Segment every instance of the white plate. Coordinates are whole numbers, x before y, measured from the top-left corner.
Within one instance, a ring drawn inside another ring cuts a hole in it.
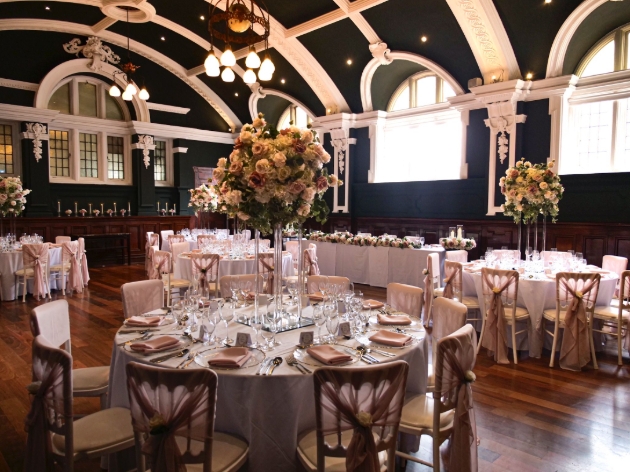
[[[135,351],[131,348],[131,344],[138,342],[144,342],[139,340],[132,343],[124,344],[122,348],[128,352],[145,356],[151,356],[160,353],[167,353],[183,349],[191,345],[193,343],[188,339],[180,340],[179,343],[171,347],[165,348],[161,350],[155,350],[147,353]]]
[[[380,326],[389,327],[393,327],[398,326],[402,329],[409,328],[418,328],[421,324],[421,320],[417,317],[404,314],[396,312],[397,313],[391,313],[386,316],[405,316],[411,320],[411,324],[407,325],[387,325],[378,323],[377,315],[372,316],[369,321],[372,326],[376,327]]]
[[[404,346],[400,347],[391,346],[373,342],[368,339],[373,334],[369,333],[366,335],[358,335],[355,337],[356,341],[365,346],[369,348],[389,350],[399,350],[408,348],[417,344],[420,342],[421,338],[419,338],[413,334],[415,332],[405,333],[413,337],[410,343]]]
[[[307,349],[297,348],[294,353],[294,357],[299,361],[303,363],[311,366],[318,367],[326,366],[330,367],[330,365],[322,362],[312,357],[308,354]],[[358,362],[359,358],[353,355],[351,360],[345,363],[337,364],[333,367],[345,366],[353,364]],[[332,345],[333,348],[337,350],[341,353],[345,355],[350,355],[345,351],[346,347],[341,345]]]
[[[220,367],[216,366],[209,366],[208,361],[218,355],[221,349],[226,349],[224,348],[216,348],[206,351],[204,351],[196,355],[194,359],[195,363],[203,367],[210,368],[213,370],[239,370],[237,369]],[[265,360],[265,353],[257,349],[249,348],[252,355],[250,359],[239,369],[243,369],[259,365]]]

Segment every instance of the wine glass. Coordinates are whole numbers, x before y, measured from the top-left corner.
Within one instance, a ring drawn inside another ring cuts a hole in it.
[[[313,341],[317,344],[323,344],[321,334],[321,328],[326,321],[324,314],[323,307],[322,305],[318,305],[313,307],[313,313],[312,315],[313,321],[317,327],[317,338]]]
[[[264,317],[262,313],[254,313],[250,320],[250,325],[254,332],[254,341],[251,347],[254,348],[259,348],[264,350],[262,345],[258,341],[258,335],[262,327]]]
[[[224,321],[226,334],[224,341],[225,344],[233,344],[234,340],[229,338],[228,324],[234,317],[234,310],[231,306],[219,305],[219,314],[220,318]]]
[[[262,318],[267,327],[265,330],[263,325],[260,330],[262,337],[265,343],[259,348],[264,351],[269,351],[273,350],[273,344],[272,339],[273,341],[274,334],[271,329],[271,325],[275,323],[274,317],[270,314],[265,314],[267,315],[262,315]]]
[[[336,336],[338,331],[339,325],[339,317],[337,313],[333,312],[331,315],[326,317],[326,327],[329,334],[329,344],[336,344]]]
[[[272,320],[269,324],[269,328],[273,335],[271,342],[271,346],[279,346],[283,344],[276,339],[276,335],[281,329],[283,321],[282,317],[273,313],[270,315],[273,315]]]
[[[424,246],[425,242],[425,238],[424,237],[420,237],[419,239],[421,246]]]
[[[214,344],[214,333],[216,326],[211,313],[211,308],[209,307],[205,310],[205,314],[202,314],[202,324],[204,328],[204,333],[202,341],[204,346],[208,346]]]
[[[291,300],[290,304],[293,305],[297,305],[297,301],[296,299],[298,292],[298,284],[297,280],[291,280],[287,281],[287,289],[289,293],[291,296]]]

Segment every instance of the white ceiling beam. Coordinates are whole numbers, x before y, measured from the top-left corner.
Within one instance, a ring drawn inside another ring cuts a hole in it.
[[[96,34],[108,28],[118,21],[117,20],[112,18],[106,17],[100,21],[92,26],[92,31]]]

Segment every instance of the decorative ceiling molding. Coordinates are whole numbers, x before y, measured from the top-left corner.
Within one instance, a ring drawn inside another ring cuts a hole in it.
[[[344,13],[355,25],[362,33],[366,38],[370,44],[375,43],[380,41],[380,39],[374,30],[361,14],[357,8],[352,8],[353,3],[348,0],[333,0],[340,8]],[[384,1],[373,1],[368,3],[372,6],[383,2]]]
[[[155,102],[146,102],[148,110],[152,110],[164,112],[178,114],[186,114],[190,112],[190,108],[179,107],[170,105],[154,103]]]
[[[39,84],[4,78],[0,78],[0,87],[12,88],[15,89],[31,91],[37,92],[38,88],[39,88]]]
[[[551,48],[548,60],[546,78],[558,77],[563,75],[563,69],[566,53],[573,36],[583,21],[594,11],[609,0],[584,0],[567,18],[558,32],[555,38]]]
[[[192,88],[207,101],[233,130],[243,125],[236,115],[219,96],[197,77],[188,77],[186,69],[182,66],[163,54],[141,43],[131,40],[130,45],[131,50],[159,65],[178,77]],[[0,21],[0,31],[9,30],[31,30],[61,32],[89,36],[93,34],[90,26],[75,23],[52,20],[34,19],[5,19]],[[100,36],[103,40],[120,47],[126,48],[127,38],[119,34],[104,30]]]
[[[103,14],[112,19],[120,21],[128,21],[131,23],[144,23],[152,21],[156,14],[155,8],[146,0],[102,0],[100,9]]]
[[[118,21],[112,18],[106,17],[94,25],[92,27],[92,31],[96,34],[103,30],[107,29],[115,23]]]
[[[87,40],[85,45],[81,45],[81,38],[75,38],[63,45],[64,50],[70,54],[74,54],[77,58],[81,52],[85,58],[90,59],[89,67],[93,72],[101,69],[103,63],[117,64],[120,63],[120,57],[113,52],[110,47],[103,45],[101,39],[95,36],[90,36]]]
[[[504,81],[521,78],[520,70],[512,46],[492,0],[446,0],[461,28],[471,48],[486,84],[491,83],[494,77]]]
[[[282,98],[303,109],[311,119],[315,119],[316,115],[304,104],[290,95],[275,89],[267,89],[262,87],[258,84],[253,84],[250,88],[252,89],[252,93],[249,98],[249,107],[250,115],[253,121],[258,115],[258,101],[268,95],[274,95]]]
[[[360,85],[360,89],[363,111],[368,112],[373,110],[371,90],[371,86],[374,75],[379,66],[389,64],[394,60],[404,60],[419,64],[435,73],[450,85],[457,95],[463,95],[465,92],[457,81],[451,74],[438,64],[422,56],[413,53],[402,51],[390,51],[387,47],[387,43],[379,43],[369,46],[374,58],[367,65],[362,74]]]

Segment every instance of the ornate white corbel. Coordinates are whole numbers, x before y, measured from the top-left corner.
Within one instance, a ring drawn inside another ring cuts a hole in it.
[[[21,134],[21,138],[31,139],[33,143],[33,150],[34,156],[37,162],[41,161],[42,155],[42,140],[48,140],[49,138],[46,125],[39,123],[26,123],[26,127],[27,131]]]
[[[387,65],[392,63],[393,59],[388,57],[388,53],[390,53],[390,49],[388,48],[386,43],[382,42],[378,42],[369,45],[369,49],[372,54],[374,58],[378,60],[380,65]]]
[[[103,45],[101,40],[95,36],[90,36],[85,45],[80,45],[81,41],[78,37],[63,45],[64,50],[69,53],[78,56],[80,52],[87,58],[91,60],[88,66],[91,70],[96,71],[100,70],[103,62],[107,63],[116,64],[120,63],[120,57],[113,52],[110,47]]]
[[[334,193],[333,212],[349,212],[349,177],[350,173],[349,162],[349,149],[351,144],[356,144],[356,139],[349,137],[349,127],[330,129],[331,141],[334,151],[334,173],[345,183],[342,187],[344,194],[344,200],[342,205],[339,200],[339,187],[334,187]]]
[[[138,135],[138,142],[132,145],[132,149],[143,149],[143,161],[145,165],[145,168],[148,168],[150,163],[150,151],[155,149],[154,138],[150,135]]]

